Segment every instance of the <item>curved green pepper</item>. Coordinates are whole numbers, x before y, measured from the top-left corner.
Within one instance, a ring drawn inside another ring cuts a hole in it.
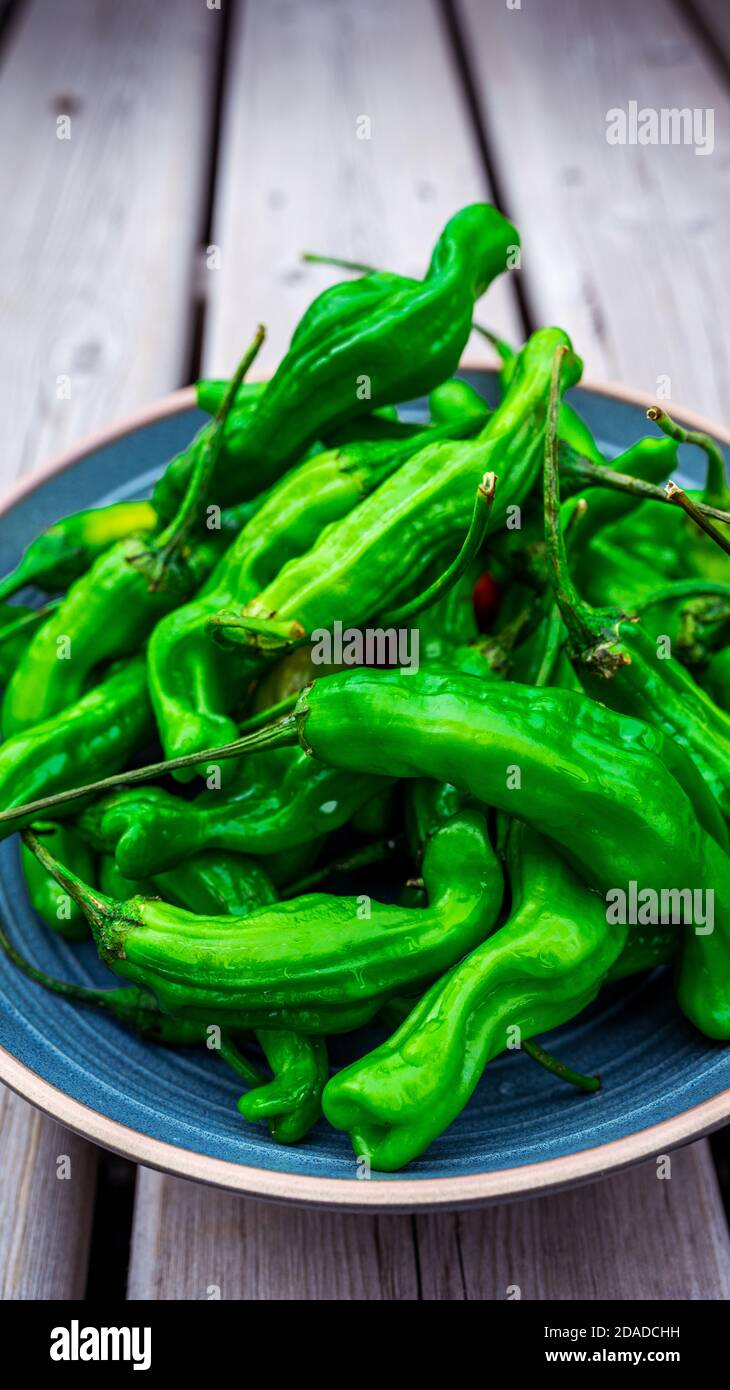
[[[144,574],[137,568],[136,561],[146,553],[146,542],[128,538],[105,551],[84,575],[73,584],[64,600],[33,636],[16,667],[6,689],[2,711],[3,732],[7,738],[28,730],[73,705],[83,694],[94,668],[104,661],[136,653],[158,618],[186,596],[187,586],[172,582],[164,588],[151,589]],[[199,547],[188,572],[190,585],[197,583],[211,563],[208,544]]]
[[[30,831],[25,835],[40,860],[81,905],[88,918],[102,959],[118,974],[153,992],[164,1012],[211,1021],[225,1028],[289,1028],[302,1033],[333,1033],[374,1015],[385,999],[433,978],[483,938],[494,925],[502,899],[502,875],[481,815],[471,811],[451,820],[433,835],[424,854],[423,876],[429,895],[429,907],[409,910],[368,900],[314,894],[261,908],[243,918],[201,917],[149,899],[135,898],[120,904],[94,891],[59,865]]]
[[[222,453],[212,481],[211,494],[222,507],[272,483],[311,442],[341,424],[370,413],[378,405],[408,400],[428,392],[455,371],[470,331],[473,302],[506,267],[509,249],[520,244],[517,231],[497,210],[485,203],[462,208],[447,224],[435,248],[427,274],[422,281],[381,273],[335,285],[314,299],[297,326],[288,351],[253,410],[241,414],[225,432]],[[178,502],[181,467],[168,472],[154,490],[153,502],[161,516],[169,517]]]
[[[150,501],[128,501],[76,513],[55,523],[32,541],[18,565],[0,581],[0,600],[6,599],[24,587],[32,585],[46,592],[62,590],[82,575],[99,556],[116,542],[126,537],[149,535],[159,526],[157,514]]]
[[[51,794],[73,786],[80,776],[96,777],[114,774],[128,765],[130,759],[151,737],[154,726],[148,697],[144,657],[137,657],[112,669],[101,682],[63,712],[9,739],[0,746],[0,800],[4,806],[18,806],[42,794]]]
[[[608,970],[620,954],[626,937],[626,928],[609,927],[601,899],[590,893],[546,841],[532,831],[517,825],[510,837],[508,859],[512,897],[511,913],[505,925],[432,986],[388,1041],[335,1075],[324,1088],[323,1105],[326,1117],[335,1127],[349,1130],[356,1154],[366,1156],[374,1168],[393,1172],[417,1156],[453,1121],[470,1097],[487,1063],[506,1048],[518,1029],[520,1041],[560,1025],[579,1013],[597,994]]]
[[[509,392],[476,441],[458,444],[439,444],[421,450],[341,524],[326,529],[308,554],[289,562],[257,598],[245,606],[242,617],[224,614],[214,621],[227,640],[249,647],[253,670],[267,654],[316,629],[329,626],[335,616],[352,627],[380,613],[401,596],[465,532],[472,511],[475,483],[488,471],[500,478],[490,522],[490,534],[506,520],[510,506],[518,506],[533,485],[541,462],[552,356],[557,345],[570,346],[566,335],[559,329],[544,329],[534,334],[521,352]],[[577,380],[581,363],[567,352],[561,385]]]
[[[347,822],[360,807],[384,788],[383,780],[364,773],[354,777],[313,763],[302,750],[283,750],[274,761],[266,759],[243,765],[233,786],[204,792],[190,802],[157,788],[154,799],[140,796],[137,792],[110,797],[107,810],[102,804],[103,834],[115,847],[117,866],[129,878],[146,878],[172,869],[203,849],[234,851],[239,854],[274,855],[317,840]]]
[[[235,653],[223,651],[205,631],[205,620],[220,609],[247,602],[269,583],[289,560],[309,550],[325,526],[341,519],[421,446],[418,438],[398,444],[356,444],[320,453],[286,474],[270,491],[264,503],[241,532],[195,600],[169,613],[155,628],[149,646],[148,661],[150,692],[165,753],[169,758],[217,740],[235,736],[236,726],[228,714],[240,686]],[[180,776],[183,781],[195,776],[195,769]]]

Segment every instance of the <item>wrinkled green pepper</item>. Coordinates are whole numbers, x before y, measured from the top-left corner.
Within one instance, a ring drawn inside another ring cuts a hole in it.
[[[504,926],[436,982],[387,1041],[334,1076],[327,1084],[322,1101],[326,1117],[335,1127],[349,1130],[356,1154],[366,1156],[375,1169],[395,1171],[418,1155],[455,1119],[470,1097],[487,1063],[506,1048],[570,1020],[596,996],[608,970],[621,953],[627,928],[608,925],[602,899],[590,892],[542,837],[523,826],[515,825],[510,837],[508,860],[512,899],[510,915]]]
[[[18,565],[0,581],[0,600],[5,600],[23,588],[31,585],[49,593],[64,590],[85,572],[100,555],[118,541],[127,537],[150,535],[158,525],[157,513],[149,501],[129,501],[80,512],[56,522],[31,542]]]
[[[424,856],[423,876],[429,896],[428,908],[410,910],[361,899],[315,894],[263,907],[242,918],[201,917],[154,900],[138,898],[119,904],[90,888],[54,860],[36,837],[24,832],[41,863],[79,903],[88,917],[101,958],[118,974],[153,993],[163,1011],[189,1019],[214,1020],[223,1028],[290,1028],[296,1032],[323,1034],[344,1030],[375,1015],[385,999],[434,978],[487,935],[497,919],[503,892],[501,868],[489,842],[484,816],[469,811],[445,824],[431,837]]]
[[[80,777],[97,777],[111,775],[128,766],[130,758],[149,741],[154,727],[148,695],[144,657],[136,657],[113,668],[100,683],[62,713],[10,738],[0,746],[0,802],[8,808],[72,787]],[[78,811],[78,806],[70,803],[68,809]]]
[[[484,203],[465,207],[449,221],[436,244],[428,271],[422,282],[382,272],[334,285],[315,298],[297,326],[288,351],[254,407],[231,419],[209,494],[223,507],[269,485],[316,440],[339,425],[372,412],[376,406],[408,400],[430,391],[454,372],[470,332],[473,303],[507,266],[509,250],[520,243],[516,229],[494,208]],[[161,517],[171,516],[178,502],[200,439],[181,460],[175,460],[153,491],[153,502]]]

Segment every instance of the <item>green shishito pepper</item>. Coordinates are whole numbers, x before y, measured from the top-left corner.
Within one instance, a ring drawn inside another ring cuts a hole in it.
[[[284,1030],[265,1030],[258,1036],[273,1075],[270,1081],[256,1065],[242,1055],[228,1036],[221,1033],[217,1047],[211,1047],[213,1025],[171,1016],[162,1012],[152,994],[138,987],[93,988],[59,980],[29,963],[14,947],[0,925],[0,949],[22,973],[45,989],[72,1003],[97,1009],[134,1031],[147,1042],[167,1046],[206,1045],[232,1067],[254,1091],[239,1098],[238,1109],[251,1121],[266,1120],[273,1138],[282,1143],[293,1143],[304,1136],[321,1115],[321,1095],[329,1074],[325,1042],[320,1038],[309,1038]]]
[[[39,624],[45,620],[57,605],[57,600],[53,600],[39,608],[0,602],[0,683],[6,684],[12,674]]]
[[[699,779],[693,762],[675,741],[638,719],[617,714],[572,691],[557,688],[537,689],[458,675],[359,670],[321,680],[301,695],[294,713],[207,755],[213,760],[298,743],[331,768],[391,777],[429,777],[456,785],[477,800],[523,820],[559,844],[590,886],[604,894],[636,882],[661,900],[662,893],[713,892],[718,918],[711,927],[682,926],[677,979],[677,998],[685,1014],[707,1037],[730,1039],[730,857],[702,826],[692,798]],[[0,813],[0,823],[10,832],[19,818],[47,812],[51,806],[106,789],[103,782]],[[176,766],[173,761],[123,774],[119,782],[144,781]]]
[[[96,840],[97,845],[104,843],[98,874],[98,886],[105,895],[122,899],[134,896],[162,896],[165,901],[199,914],[227,914],[242,916],[259,906],[276,900],[277,893],[263,865],[257,860],[247,856],[224,852],[195,854],[168,872],[154,875],[148,879],[133,879],[121,873],[110,850],[112,843],[105,838]],[[44,837],[44,841],[60,862],[88,881],[89,875],[78,870],[71,860],[56,852]]]
[[[84,913],[70,895],[60,890],[56,880],[44,870],[33,853],[23,844],[21,848],[21,865],[32,907],[53,931],[69,940],[81,940],[88,936],[88,926]],[[91,850],[72,826],[38,823],[37,829],[43,833],[45,842],[55,857],[86,881],[93,882],[94,862]]]
[[[424,1151],[463,1109],[488,1062],[507,1048],[516,1028],[521,1041],[566,1022],[593,1001],[611,965],[620,955],[626,938],[627,926],[608,926],[602,899],[591,893],[545,839],[523,825],[514,824],[509,842],[508,865],[512,897],[510,915],[505,925],[432,986],[388,1040],[366,1056],[343,1069],[328,1082],[322,1099],[326,1117],[335,1127],[349,1131],[356,1154],[366,1156],[375,1169],[395,1171]]]
[[[355,776],[314,763],[301,749],[283,749],[273,756],[246,762],[234,776],[233,785],[204,792],[189,802],[158,788],[115,793],[89,814],[101,818],[101,833],[108,847],[114,847],[119,871],[129,878],[146,878],[173,870],[189,857],[207,849],[268,856],[290,851],[317,840],[346,823],[353,814],[384,786],[384,780],[364,773]]]
[[[712,797],[726,817],[730,814],[730,718],[713,703],[676,658],[666,657],[642,628],[619,608],[594,609],[578,595],[568,569],[568,561],[560,521],[560,503],[557,452],[557,386],[559,365],[556,361],[554,395],[548,430],[545,459],[544,498],[546,542],[550,559],[555,597],[569,635],[573,658],[580,680],[591,695],[620,712],[638,716],[668,733],[692,758],[707,786],[709,795],[702,799],[703,822],[727,849],[727,831],[718,810],[713,817]]]
[[[31,832],[25,834],[41,863],[76,900],[87,915],[102,959],[118,974],[153,993],[163,1011],[189,1019],[211,1020],[226,1028],[285,1028],[308,1035],[347,1031],[374,1016],[386,998],[430,981],[485,937],[494,926],[502,901],[502,871],[489,841],[484,815],[470,811],[454,818],[434,832],[424,854],[423,877],[429,897],[428,907],[415,909],[317,893],[266,906],[243,917],[201,917],[154,900],[135,898],[121,904],[105,897],[59,865]]]
[[[491,471],[499,480],[489,526],[491,535],[523,501],[535,481],[541,464],[553,356],[557,345],[567,348],[562,362],[561,391],[580,377],[581,362],[572,354],[568,338],[559,328],[536,331],[521,351],[508,394],[475,441],[432,445],[416,454],[338,526],[327,528],[309,552],[285,565],[274,581],[244,608],[242,615],[223,613],[209,621],[219,636],[248,650],[251,670],[305,633],[330,626],[335,616],[351,627],[367,621],[391,604],[465,533],[473,506],[474,488],[480,477]]]
[[[686,1016],[709,1038],[730,1039],[730,925],[726,918],[730,894],[730,858],[702,827],[691,798],[697,788],[697,768],[680,745],[639,719],[614,713],[577,692],[481,681],[469,676],[360,670],[318,681],[300,697],[295,713],[209,754],[211,759],[236,758],[250,751],[299,743],[328,766],[391,777],[433,777],[461,788],[476,800],[520,818],[558,843],[589,884],[604,895],[637,882],[659,902],[662,896],[712,891],[718,919],[710,926],[682,926],[677,974],[677,999]],[[0,812],[0,824],[10,833],[20,816],[45,815],[52,805],[105,790],[102,783],[36,802],[34,807]],[[145,781],[176,765],[163,764],[122,774],[120,782]]]
[[[48,593],[64,589],[88,569],[95,559],[116,542],[126,537],[152,534],[158,524],[157,514],[150,501],[130,501],[79,512],[57,522],[39,535],[28,547],[18,565],[0,581],[0,600],[5,600],[26,586],[34,586]]]
[[[103,661],[135,653],[158,618],[187,595],[187,585],[172,583],[155,591],[135,563],[149,548],[143,539],[122,540],[100,556],[87,572],[72,585],[64,601],[38,629],[19,660],[6,689],[2,712],[3,731],[6,739],[28,730],[73,705],[83,694],[94,668]],[[188,569],[190,585],[202,578],[210,564],[210,547],[201,544]]]
[[[148,660],[150,691],[163,747],[168,758],[234,735],[235,726],[227,714],[236,698],[237,686],[232,656],[212,642],[204,627],[206,619],[221,609],[247,602],[271,581],[289,560],[309,550],[325,527],[341,520],[422,445],[420,435],[402,442],[353,444],[319,453],[286,474],[269,492],[263,504],[240,533],[194,601],[172,611],[157,624],[150,642]],[[458,432],[453,425],[432,434],[435,439]],[[195,770],[180,776],[189,781]]]
[[[316,438],[380,405],[404,401],[425,394],[454,373],[469,335],[474,302],[507,267],[510,248],[520,245],[517,230],[491,205],[475,204],[462,209],[447,224],[436,245],[424,280],[420,281],[381,272],[330,287],[314,300],[295,329],[289,350],[253,409],[243,410],[231,419],[211,485],[211,497],[223,507],[271,484]],[[153,502],[161,517],[173,515],[204,432],[198,441],[168,468],[153,492]]]
[[[128,765],[131,757],[148,743],[155,725],[148,697],[144,656],[139,656],[113,667],[102,681],[62,713],[10,738],[0,746],[0,800],[6,806],[16,806],[45,792],[49,794],[71,787],[80,775],[101,776],[115,774]]]

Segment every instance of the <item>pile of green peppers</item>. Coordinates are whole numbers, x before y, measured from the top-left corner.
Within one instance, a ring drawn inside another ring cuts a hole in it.
[[[101,959],[123,984],[97,990],[47,976],[0,925],[0,948],[40,988],[104,1012],[154,1045],[208,1047],[241,1081],[240,1113],[282,1143],[300,1142],[321,1118],[350,1135],[355,1154],[383,1172],[398,1170],[422,1153],[463,1110],[491,1059],[509,1047],[588,1095],[600,1086],[534,1040],[578,1014],[608,984],[661,967],[683,1015],[710,1040],[730,1042],[730,499],[724,458],[716,442],[651,408],[645,436],[609,461],[563,393],[580,381],[582,363],[561,328],[540,328],[517,350],[500,343],[500,401],[493,408],[456,375],[478,297],[509,264],[519,233],[493,206],[465,207],[444,228],[422,281],[374,270],[325,290],[306,311],[271,382],[245,383],[261,332],[230,382],[199,382],[198,402],[212,419],[161,475],[151,498],[76,514],[39,536],[0,586],[0,674],[4,687],[0,752],[0,835],[21,831],[21,861],[31,905],[50,929],[73,942],[91,934]],[[675,485],[684,450],[704,459],[705,485],[689,493]],[[400,421],[394,404],[427,395],[430,413],[419,425]],[[352,1063],[331,1069],[326,1038],[351,1033]]]

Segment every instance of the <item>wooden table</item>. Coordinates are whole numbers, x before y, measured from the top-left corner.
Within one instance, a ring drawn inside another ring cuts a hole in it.
[[[482,311],[495,329],[518,341],[536,324],[561,323],[569,331],[590,375],[655,392],[669,378],[672,398],[726,422],[730,398],[726,289],[730,11],[713,0],[19,0],[1,7],[0,131],[5,246],[0,261],[3,331],[0,344],[2,482],[29,471],[78,439],[203,373],[228,373],[259,319],[269,327],[263,366],[279,359],[303,306],[335,276],[300,263],[305,247],[420,273],[442,223],[464,202],[491,197],[513,215],[524,237],[522,271],[502,278]],[[299,1211],[241,1199],[144,1170],[136,1171],[127,1296],[134,1299],[727,1298],[730,1242],[708,1142],[674,1155],[671,1181],[659,1181],[654,1163],[558,1197],[464,1214],[373,1217]],[[92,1252],[109,1231],[110,1160],[6,1092],[0,1101],[0,1287],[4,1298],[77,1298],[85,1294]],[[699,157],[687,146],[611,146],[605,138],[607,110],[638,100],[641,106],[713,108],[715,153]],[[104,1296],[100,1261],[92,1258],[89,1296]],[[72,1157],[72,1181],[56,1180],[60,1152]]]

